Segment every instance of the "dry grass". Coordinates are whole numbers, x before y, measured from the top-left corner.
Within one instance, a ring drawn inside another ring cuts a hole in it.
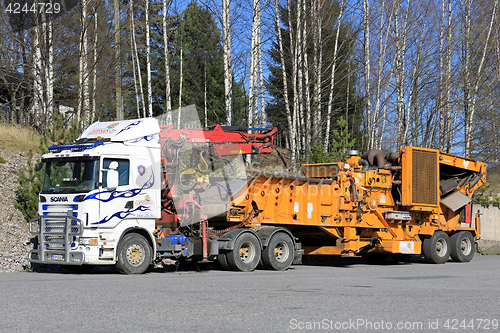
[[[40,140],[40,135],[37,133],[32,128],[24,127],[17,125],[12,125],[0,124],[0,148],[9,150],[14,151],[23,151],[28,152],[30,149],[37,153],[38,149]]]

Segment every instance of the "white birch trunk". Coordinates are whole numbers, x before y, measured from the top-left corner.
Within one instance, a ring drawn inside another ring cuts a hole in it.
[[[444,45],[444,34],[446,18],[446,6],[445,4],[447,0],[443,0],[442,2],[441,19],[439,39],[439,84],[438,91],[439,93],[436,105],[440,118],[439,125],[440,123],[439,148],[440,151],[444,151],[446,146],[446,124],[447,116],[444,107],[445,103],[443,95],[444,95],[445,70],[444,67],[444,52],[445,54]]]
[[[383,73],[384,67],[384,62],[387,50],[389,33],[392,19],[392,13],[390,16],[384,34],[384,14],[386,2],[387,1],[383,0],[381,5],[380,26],[379,48],[380,52],[378,60],[377,69],[376,91],[375,102],[375,109],[373,113],[372,123],[373,129],[368,129],[371,133],[372,140],[373,144],[372,148],[381,148],[381,137],[383,132],[379,132],[379,124],[382,90],[382,81],[384,77]],[[385,121],[385,114],[386,108],[384,108],[384,116],[382,121]],[[387,93],[388,84],[384,86]]]
[[[399,18],[397,13],[395,16],[395,37],[396,49],[395,64],[396,86],[397,112],[398,116],[397,123],[397,147],[406,144],[407,140],[407,134],[408,128],[407,124],[408,120],[408,111],[405,106],[404,88],[405,68],[405,52],[406,48],[407,24],[408,20],[407,16],[409,11],[407,3],[405,19],[400,32],[399,27]],[[394,10],[399,11],[401,7],[399,7]]]
[[[82,94],[83,92],[82,101],[83,102],[82,109],[82,127],[86,127],[89,125],[90,117],[90,103],[89,84],[88,61],[88,36],[87,32],[88,28],[87,23],[87,7],[88,1],[84,0],[82,2],[83,9],[82,14],[83,23],[82,30],[83,28],[82,41],[82,61],[83,77],[83,81]]]
[[[305,128],[304,138],[305,142],[304,151],[305,149],[305,160],[309,162],[309,155],[311,144],[312,121],[311,114],[311,103],[309,75],[309,70],[307,50],[307,41],[308,41],[306,12],[306,1],[304,0],[303,3],[304,22],[303,35],[302,51],[304,59],[303,63],[304,63],[305,89],[306,96],[305,97],[305,109],[304,107],[305,116],[302,117],[303,121],[305,118],[305,123],[302,127]]]
[[[285,107],[290,137],[288,141],[290,142],[290,148],[292,153],[291,162],[291,166],[292,170],[295,170],[296,156],[296,148],[295,141],[296,143],[295,135],[295,131],[293,127],[292,114],[290,108],[288,93],[288,86],[287,82],[286,69],[284,57],[283,40],[281,30],[281,26],[279,13],[278,6],[278,0],[275,0],[275,10],[276,24],[278,31],[278,39],[280,54],[280,59],[282,72],[282,76],[284,87],[284,93]]]
[[[52,116],[54,107],[54,70],[53,47],[53,22],[52,15],[50,15],[50,18],[47,24],[47,32],[46,36],[47,54],[46,79],[47,101],[47,110],[48,114],[46,119],[50,120]]]
[[[304,135],[303,134],[305,129],[304,126],[304,117],[303,82],[303,63],[302,59],[303,55],[302,49],[303,45],[302,46],[303,41],[302,2],[303,0],[299,0],[297,3],[297,41],[296,39],[297,69],[298,73],[297,78],[298,89],[297,100],[297,112],[296,112],[298,128],[299,150],[303,156],[304,153],[305,145]]]
[[[322,76],[322,36],[322,16],[320,10],[320,0],[314,0],[313,8],[315,20],[313,21],[314,25],[314,38],[313,36],[314,44],[314,62],[313,66],[316,79],[314,85],[313,108],[313,119],[312,134],[314,143],[318,145],[321,140],[320,133],[321,110],[322,88],[321,90]]]
[[[372,149],[374,145],[374,138],[371,109],[371,84],[370,41],[370,5],[368,0],[363,0],[363,13],[364,35],[364,71],[366,110],[366,124],[368,135],[368,143],[367,148]]]
[[[94,21],[93,56],[93,75],[92,98],[92,113],[90,119],[90,123],[93,123],[96,118],[97,111],[96,108],[96,101],[97,79],[97,48],[98,42],[97,44],[98,36],[98,6],[99,2],[96,1],[94,9]],[[134,74],[134,81],[135,79],[135,72]]]
[[[143,86],[141,70],[138,53],[137,44],[135,36],[135,20],[133,8],[133,0],[130,0],[129,3],[131,16],[132,32],[131,32],[134,48],[134,55],[136,63],[135,62],[134,66],[137,66],[137,74],[139,81],[140,94],[142,103],[143,113],[143,117],[147,117],[145,116],[146,110],[146,101],[144,95],[144,90]]]
[[[41,74],[41,66],[42,68],[41,59],[40,32],[40,27],[37,25],[33,27],[33,47],[34,51],[33,56],[33,88],[34,92],[33,101],[32,111],[33,123],[38,129],[41,124],[41,117],[43,113],[43,94]]]
[[[291,9],[292,5],[291,0],[287,0],[288,22],[290,38],[290,46],[292,62],[292,79],[293,99],[292,122],[292,128],[289,130],[293,131],[291,138],[293,138],[294,142],[292,142],[291,146],[296,148],[292,152],[292,158],[295,164],[297,162],[296,159],[297,153],[299,149],[299,137],[297,116],[298,106],[297,77],[297,51],[295,47],[297,43],[295,33],[294,35],[292,20],[291,21],[292,14]]]
[[[180,73],[179,92],[178,107],[178,111],[177,128],[180,128],[181,124],[181,117],[182,97],[183,77],[183,52],[182,37],[181,35],[181,40],[180,59]]]
[[[338,42],[343,12],[344,6],[344,0],[342,0],[341,5],[341,9],[339,14],[336,34],[334,48],[332,69],[330,79],[330,86],[329,99],[327,108],[326,131],[324,144],[325,146],[325,151],[329,145],[330,141],[330,135],[331,117],[333,106],[333,93],[335,82],[335,74],[337,57],[338,47]]]
[[[451,23],[452,11],[451,0],[448,0],[448,22],[446,55],[445,92],[445,99],[446,121],[446,152],[451,154],[451,145],[453,141],[452,124],[452,107],[450,98],[451,90],[451,63],[452,41],[452,21]]]
[[[468,114],[466,114],[465,139],[465,157],[471,157],[471,151],[472,135],[474,131],[474,119],[476,102],[479,85],[485,60],[491,34],[496,15],[496,11],[498,6],[498,1],[500,0],[495,0],[488,30],[486,40],[484,43],[482,54],[478,68],[475,74],[473,89],[471,99],[469,103],[470,107]]]
[[[150,35],[149,12],[149,0],[145,0],[145,14],[146,46],[146,51],[147,81],[148,89],[147,93],[148,105],[148,110],[147,117],[153,117],[152,98],[152,93],[151,70],[151,63],[150,56],[151,50],[150,43]]]
[[[115,43],[114,47],[115,51],[115,59],[114,57],[115,65],[115,94],[116,99],[115,103],[116,113],[116,120],[122,120],[122,93],[121,88],[122,82],[121,75],[121,58],[120,35],[120,12],[119,0],[114,0],[114,35]]]
[[[136,105],[137,117],[141,119],[140,110],[140,100],[137,81],[135,65],[135,56],[134,49],[133,36],[135,33],[133,29],[133,19],[134,21],[133,13],[134,12],[130,11],[130,32],[131,30],[130,37],[131,57],[131,61],[133,74],[134,88],[134,92],[136,100]]]
[[[266,127],[267,118],[265,111],[265,99],[264,84],[263,67],[262,48],[261,27],[262,23],[261,20],[262,10],[260,6],[260,2],[259,1],[258,16],[258,64],[259,82],[260,90],[259,95],[260,97],[261,117],[260,119],[261,127]]]
[[[171,97],[171,85],[170,70],[168,46],[168,41],[167,18],[167,0],[163,0],[163,36],[164,48],[165,70],[165,75],[166,97],[165,95],[167,118],[167,125],[173,125],[172,120]]]
[[[231,47],[231,37],[230,32],[231,28],[230,23],[230,19],[229,10],[230,12],[229,0],[223,0],[222,2],[223,6],[222,11],[223,20],[222,24],[223,32],[223,42],[224,64],[225,97],[226,117],[226,122],[230,127],[233,123],[233,107],[232,103],[233,97],[232,66]]]

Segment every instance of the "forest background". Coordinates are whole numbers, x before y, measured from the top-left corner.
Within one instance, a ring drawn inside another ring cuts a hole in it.
[[[292,164],[340,157],[349,149],[393,151],[404,145],[428,147],[485,161],[491,166],[499,164],[500,146],[497,131],[499,124],[500,32],[498,0],[441,0],[421,1],[399,0],[252,0],[201,0],[192,2],[160,0],[47,0],[43,3],[26,0],[2,0],[0,7],[0,122],[34,127],[42,136],[53,130],[53,119],[60,118],[65,125],[80,129],[93,122],[165,115],[180,107],[196,103],[202,125],[221,124],[255,127],[278,127],[277,145],[290,150]]]

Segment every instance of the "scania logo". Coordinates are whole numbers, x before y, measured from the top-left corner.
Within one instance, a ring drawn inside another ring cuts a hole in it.
[[[50,200],[52,202],[68,202],[68,198],[66,197],[51,197]]]

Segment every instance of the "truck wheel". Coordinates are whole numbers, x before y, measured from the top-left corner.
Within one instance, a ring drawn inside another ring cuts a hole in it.
[[[231,270],[231,269],[227,261],[226,253],[219,253],[217,256],[217,260],[222,269],[227,270]]]
[[[141,235],[136,233],[132,233],[125,236],[120,243],[118,250],[116,267],[118,271],[127,274],[141,274],[145,272],[150,265],[151,257],[151,249],[149,244],[145,238]]]
[[[228,252],[226,255],[227,263],[232,270],[246,271],[244,272],[252,271],[256,268],[259,262],[261,257],[261,253],[260,244],[256,236],[252,234],[248,233],[243,233],[235,241],[233,250]]]
[[[476,251],[475,250],[476,245],[475,244],[473,235],[467,231],[461,231],[454,234],[450,237],[451,251],[451,257],[453,261],[460,262],[469,262],[474,256]]]
[[[274,234],[269,243],[262,253],[262,263],[265,269],[273,269],[279,271],[283,271],[288,268],[292,264],[294,256],[294,250],[292,238],[283,232],[279,232]]]
[[[423,254],[428,262],[437,264],[441,264],[445,263],[448,259],[450,255],[451,248],[449,236],[445,232],[441,231],[436,231],[432,237],[423,240],[422,249]]]

